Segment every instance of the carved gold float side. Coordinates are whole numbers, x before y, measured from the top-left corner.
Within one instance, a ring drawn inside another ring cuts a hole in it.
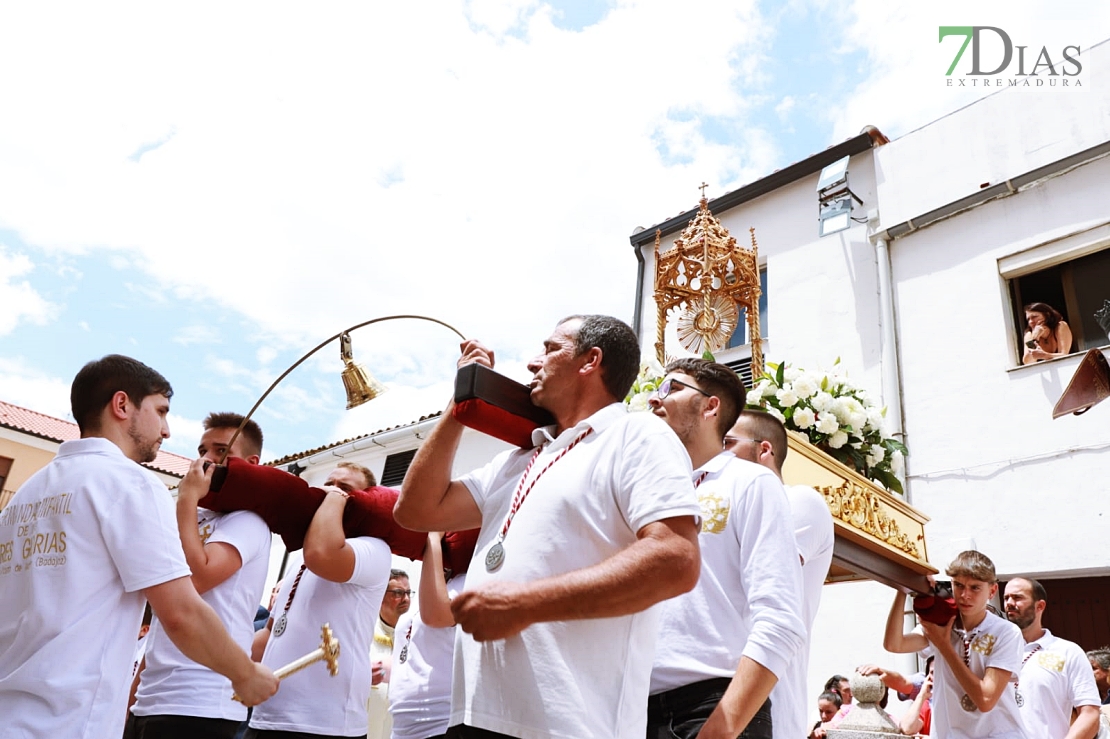
[[[934,574],[937,570],[929,564],[924,529],[929,517],[909,505],[897,495],[880,487],[811,444],[800,434],[789,432],[789,453],[782,473],[787,484],[810,486],[823,495],[833,517],[836,538],[847,540],[883,558],[920,575]],[[842,562],[839,567],[834,556],[834,567],[829,580],[855,579],[860,574],[853,570],[850,562]]]

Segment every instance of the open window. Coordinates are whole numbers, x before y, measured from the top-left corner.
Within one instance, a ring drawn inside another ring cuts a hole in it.
[[[1108,220],[1091,227],[1037,244],[999,259],[999,273],[1004,282],[1012,318],[1010,330],[1016,363],[1021,364],[1024,348],[1024,337],[1027,329],[1024,306],[1036,302],[1046,303],[1060,313],[1070,329],[1073,337],[1071,349],[1072,354],[1110,345],[1110,224]]]
[[[1110,247],[1097,252],[1089,254],[1013,278],[1009,282],[1017,335],[1023,337],[1027,328],[1023,306],[1036,302],[1045,303],[1053,307],[1062,314],[1073,334],[1072,353],[1081,352],[1110,344],[1110,309],[1103,310],[1110,298]]]

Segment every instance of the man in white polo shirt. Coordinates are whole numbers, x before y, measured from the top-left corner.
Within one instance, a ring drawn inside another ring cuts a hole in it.
[[[173,389],[161,375],[136,360],[116,354],[85,364],[71,387],[72,412],[82,434],[79,440],[64,442],[52,462],[27,480],[0,515],[0,705],[4,736],[97,738],[122,736],[135,644],[146,600],[175,644],[190,658],[230,678],[235,689],[250,706],[269,698],[278,688],[271,670],[255,663],[233,641],[215,613],[196,593],[179,541],[171,496],[159,479],[139,464],[153,461],[169,431],[166,419]]]
[[[361,495],[363,491],[348,492],[338,487],[325,486],[326,496],[312,518],[304,539],[304,562],[296,573],[287,574],[276,597],[268,626],[256,634],[255,650],[264,648],[262,663],[277,669],[320,647],[323,625],[327,623],[342,647],[337,676],[329,676],[323,662],[285,677],[280,694],[255,709],[245,736],[281,739],[318,735],[326,737],[367,737],[367,703],[371,684],[370,649],[374,631],[373,616],[379,610],[388,580],[392,556],[388,545],[380,539],[363,536],[347,538],[343,526],[343,513],[349,498]]]
[[[204,430],[198,446],[198,460],[178,488],[177,517],[179,534],[195,587],[207,604],[212,606],[241,649],[249,651],[254,634],[253,620],[263,593],[271,545],[271,532],[261,517],[250,511],[219,513],[197,507],[198,500],[207,494],[209,485],[203,470],[203,462],[221,463],[226,455],[258,465],[264,436],[256,421],[249,420],[229,450],[228,445],[244,418],[236,413],[210,413],[203,421]],[[232,739],[247,714],[247,707],[232,699],[233,692],[228,679],[182,655],[156,620],[149,635],[144,668],[141,673],[133,713],[133,739]]]
[[[622,401],[638,372],[640,351],[635,334],[625,323],[605,315],[564,318],[545,341],[543,352],[529,363],[532,402],[550,411],[557,423],[533,433],[534,449],[501,453],[489,465],[453,481],[450,474],[463,428],[449,406],[411,464],[394,512],[399,524],[416,531],[481,529],[465,589],[450,604],[461,633],[456,643],[450,737],[562,737],[568,739],[642,739],[651,662],[657,631],[656,603],[694,587],[699,569],[696,520],[700,511],[692,489],[689,458],[669,428],[648,413],[629,413]],[[478,342],[467,341],[460,362],[493,366],[493,352]]]
[[[694,590],[661,604],[660,631],[651,678],[651,696],[647,706],[649,739],[696,735],[750,739],[772,739],[771,689],[784,677],[806,639],[802,615],[802,579],[789,506],[780,480],[768,469],[723,450],[723,439],[736,421],[745,400],[744,386],[734,371],[720,363],[686,357],[668,364],[666,377],[648,402],[653,413],[667,422],[688,452],[694,468],[693,479],[702,509],[701,533],[702,575]]]
[[[1042,617],[1047,604],[1047,594],[1042,584],[1035,579],[1021,577],[1010,580],[1006,585],[1004,599],[1007,619],[1021,629],[1025,641],[1023,659],[1018,682],[1013,685],[1028,736],[1040,739],[1090,739],[1098,730],[1100,701],[1093,674],[1085,654],[1077,644],[1055,636],[1042,626]],[[1072,722],[1073,710],[1076,716]]]
[[[801,563],[803,586],[803,616],[806,629],[806,637],[795,658],[787,665],[786,673],[776,684],[771,694],[771,708],[775,736],[787,739],[804,736],[811,703],[806,687],[811,642],[810,637],[820,602],[823,586],[831,564],[834,542],[833,519],[824,498],[812,488],[804,485],[789,485],[784,487],[790,507],[798,556]],[[745,409],[725,439],[726,447],[738,457],[767,467],[782,481],[782,467],[788,452],[787,433],[781,422],[765,411]]]

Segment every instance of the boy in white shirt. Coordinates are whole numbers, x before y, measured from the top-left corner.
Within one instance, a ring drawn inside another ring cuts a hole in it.
[[[951,578],[958,614],[943,626],[923,621],[910,633],[902,633],[906,594],[897,593],[887,621],[884,646],[889,652],[904,653],[919,651],[931,646],[936,654],[932,728],[934,734],[951,739],[976,739],[989,736],[993,739],[1027,739],[1013,689],[1006,689],[1020,671],[1024,641],[1019,627],[987,611],[987,603],[998,592],[994,564],[982,553],[971,550],[960,553],[946,570]]]

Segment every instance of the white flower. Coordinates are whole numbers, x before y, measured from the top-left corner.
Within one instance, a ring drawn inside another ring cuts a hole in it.
[[[820,391],[810,400],[810,404],[817,412],[827,411],[834,400],[832,395],[824,391]]]
[[[654,355],[646,355],[642,357],[640,376],[647,378],[663,377],[666,374],[665,369],[658,361]]]
[[[648,400],[653,392],[651,391],[636,393],[628,402],[629,409],[632,411],[645,411],[649,410]]]
[[[893,450],[891,457],[891,472],[897,476],[901,476],[904,470],[904,456],[902,452],[898,450]]]
[[[871,447],[871,450],[867,457],[867,463],[869,467],[874,467],[882,463],[886,455],[886,449],[880,444],[876,444]]]
[[[850,413],[847,425],[857,432],[862,431],[867,421],[867,417],[865,413],[861,411]]]
[[[802,375],[802,371],[793,367],[788,367],[784,369],[783,376],[785,382],[792,382]]]
[[[837,431],[830,436],[827,441],[830,448],[838,449],[847,443],[849,436],[843,431]]]
[[[793,389],[800,399],[805,399],[810,397],[818,392],[819,386],[815,379],[811,376],[807,374],[801,374],[793,383]]]
[[[747,393],[746,402],[749,405],[760,405],[762,401],[762,392],[756,388]]]
[[[881,431],[883,427],[884,417],[881,409],[880,409],[873,406],[867,409],[867,426],[872,429]]]
[[[807,429],[814,425],[816,418],[814,411],[807,407],[802,406],[796,409],[793,415],[794,424],[800,429]]]
[[[775,396],[779,388],[773,383],[763,380],[760,385],[762,389],[762,395],[765,397],[771,397]]]
[[[840,427],[837,417],[833,413],[827,412],[822,412],[817,415],[816,429],[819,433],[826,434],[832,434],[838,432]]]
[[[781,412],[777,409],[772,406],[767,407],[767,412],[783,423],[785,423],[785,418]]]
[[[784,407],[790,407],[794,405],[798,402],[798,397],[791,386],[787,385],[787,386],[777,391],[775,395],[779,402]]]

